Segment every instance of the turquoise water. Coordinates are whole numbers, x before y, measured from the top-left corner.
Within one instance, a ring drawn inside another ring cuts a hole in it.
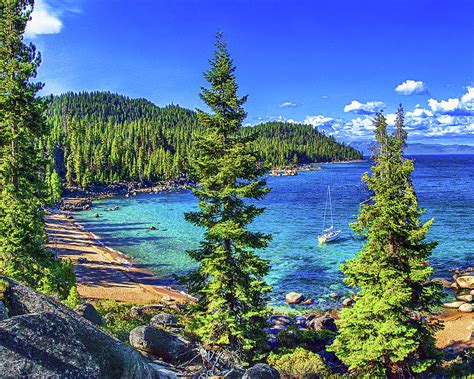
[[[330,307],[341,300],[333,299],[335,293],[343,297],[351,292],[342,282],[339,265],[357,252],[363,242],[353,237],[348,223],[355,220],[359,203],[367,198],[367,193],[360,179],[362,173],[369,169],[369,162],[321,165],[322,170],[302,173],[296,176],[268,178],[268,185],[273,189],[261,203],[267,210],[253,225],[254,229],[273,234],[273,239],[267,249],[260,252],[261,256],[270,260],[272,268],[267,280],[273,286],[272,299],[273,304],[282,304],[286,292],[297,291],[314,298],[318,307]],[[187,257],[185,250],[196,247],[201,237],[201,230],[184,221],[183,213],[197,208],[196,200],[189,191],[176,191],[162,194],[143,194],[128,198],[114,198],[97,201],[92,210],[79,213],[77,217],[87,228],[102,238],[104,242],[142,263],[164,279],[164,284],[172,284],[174,274],[181,274],[193,267],[194,263]],[[421,206],[428,209],[425,218],[436,218],[428,238],[440,241],[431,259],[437,276],[449,276],[448,269],[474,264],[474,155],[420,156],[415,158],[415,171],[413,179]],[[321,231],[326,197],[326,187],[331,186],[336,227],[342,229],[342,236],[336,243],[319,246],[316,235]],[[118,211],[109,212],[104,209],[120,206]],[[91,216],[96,212],[100,213],[101,218],[95,219]],[[157,226],[156,232],[147,229],[152,225]]]

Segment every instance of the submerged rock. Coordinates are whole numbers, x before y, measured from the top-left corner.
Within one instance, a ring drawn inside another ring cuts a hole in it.
[[[148,229],[151,231],[155,231],[158,229],[154,226],[150,226]]]
[[[39,377],[110,378],[159,378],[159,374],[153,370],[138,352],[102,331],[70,309],[48,297],[33,290],[13,280],[0,277],[7,280],[10,286],[6,294],[11,318],[0,322],[0,372],[2,377]]]
[[[301,293],[291,292],[287,294],[286,293],[285,299],[288,304],[298,304],[304,301],[305,297]]]
[[[280,373],[274,368],[266,364],[260,363],[246,370],[242,378],[243,379],[280,379]]]
[[[129,337],[130,344],[135,348],[160,358],[165,362],[174,363],[183,363],[188,361],[194,357],[197,354],[190,342],[178,335],[149,325],[144,325],[136,328],[131,331]]]
[[[85,303],[85,304],[78,305],[75,309],[76,313],[88,320],[92,323],[96,325],[101,325],[103,324],[103,320],[93,305],[89,303]]]
[[[100,217],[99,213],[94,213],[93,216],[95,218],[99,218]]]

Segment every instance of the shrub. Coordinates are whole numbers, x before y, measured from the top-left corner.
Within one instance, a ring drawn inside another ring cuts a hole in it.
[[[283,377],[300,378],[318,378],[330,374],[330,370],[325,364],[322,358],[317,354],[299,347],[289,353],[279,354],[271,353],[267,360],[269,364],[277,369]]]
[[[9,285],[8,281],[1,279],[0,282],[0,300],[3,300],[4,296],[4,294],[7,290],[9,287]]]
[[[279,333],[278,338],[280,352],[286,352],[294,349],[297,347],[301,347],[311,351],[317,351],[323,349],[324,347],[332,342],[336,334],[329,330],[303,330],[294,325],[292,325],[285,331]]]

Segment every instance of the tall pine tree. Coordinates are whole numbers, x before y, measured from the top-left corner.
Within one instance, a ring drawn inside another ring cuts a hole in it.
[[[35,77],[40,61],[40,56],[32,44],[26,45],[23,41],[23,34],[33,6],[33,0],[0,0],[0,231],[0,274],[12,277],[49,293],[57,293],[65,299],[75,283],[74,272],[70,263],[63,263],[44,247],[46,236],[44,230],[44,214],[41,206],[46,201],[47,189],[44,185],[45,161],[40,142],[48,132],[43,117],[45,103],[35,95],[42,87],[42,83],[34,83],[30,80]]]
[[[263,279],[269,269],[268,262],[258,257],[253,250],[266,247],[270,236],[248,230],[248,225],[264,210],[249,203],[246,199],[261,199],[269,190],[261,177],[265,170],[250,147],[251,137],[243,137],[240,132],[242,123],[246,116],[243,106],[248,96],[238,97],[237,92],[238,88],[235,77],[235,67],[220,33],[218,32],[214,57],[210,61],[211,69],[204,74],[211,88],[202,88],[200,97],[213,113],[209,114],[199,110],[198,116],[202,131],[195,143],[195,155],[191,162],[194,176],[199,184],[193,191],[199,202],[199,211],[185,214],[187,220],[205,229],[204,238],[199,248],[188,253],[199,263],[199,268],[185,278],[190,291],[199,297],[193,309],[193,330],[201,339],[203,343],[226,349],[237,354],[237,359],[246,359],[254,354],[260,343],[265,341],[264,328],[267,315],[267,294],[270,290]]]
[[[433,221],[422,223],[419,217],[424,213],[418,206],[417,198],[410,177],[414,169],[413,161],[402,156],[406,141],[406,134],[403,123],[403,108],[398,109],[395,132],[389,135],[385,117],[380,112],[375,121],[376,148],[373,155],[372,176],[367,173],[362,177],[372,194],[369,202],[361,206],[358,220],[353,226],[355,231],[367,237],[367,242],[356,257],[348,261],[342,269],[346,277],[346,284],[359,289],[354,306],[342,310],[338,323],[339,333],[331,349],[355,372],[392,377],[411,377],[416,373],[423,372],[437,361],[437,353],[434,343],[434,327],[427,324],[421,315],[429,312],[440,303],[441,290],[438,284],[428,281],[433,270],[426,262],[437,243],[424,241]]]

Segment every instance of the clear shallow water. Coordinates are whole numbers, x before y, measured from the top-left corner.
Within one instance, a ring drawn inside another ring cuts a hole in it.
[[[273,239],[267,249],[260,252],[261,256],[270,260],[272,267],[267,280],[273,286],[272,299],[273,304],[281,304],[287,292],[296,291],[315,298],[317,307],[332,307],[337,300],[330,298],[333,292],[345,297],[351,291],[343,285],[339,265],[355,255],[363,242],[353,238],[348,223],[355,220],[359,204],[368,197],[360,178],[361,174],[369,169],[369,162],[322,165],[323,170],[301,173],[296,176],[268,178],[268,185],[273,189],[261,203],[267,210],[254,224],[254,229],[273,234]],[[184,221],[183,212],[198,208],[196,200],[188,190],[155,195],[143,194],[128,198],[115,198],[96,201],[93,210],[78,213],[77,219],[101,238],[107,244],[137,260],[171,283],[174,274],[181,274],[193,267],[194,262],[187,257],[185,250],[196,247],[201,237],[201,230]],[[440,240],[431,260],[437,276],[448,276],[448,269],[474,264],[474,155],[439,156],[420,156],[415,158],[415,172],[413,178],[420,205],[428,209],[424,219],[434,217],[435,221],[428,238]],[[317,235],[322,227],[327,185],[331,186],[334,209],[335,226],[343,231],[337,243],[320,246],[317,242]],[[120,206],[118,211],[109,212],[104,209]],[[92,216],[96,211],[102,216],[96,220]],[[157,231],[147,230],[150,225],[157,226]]]

